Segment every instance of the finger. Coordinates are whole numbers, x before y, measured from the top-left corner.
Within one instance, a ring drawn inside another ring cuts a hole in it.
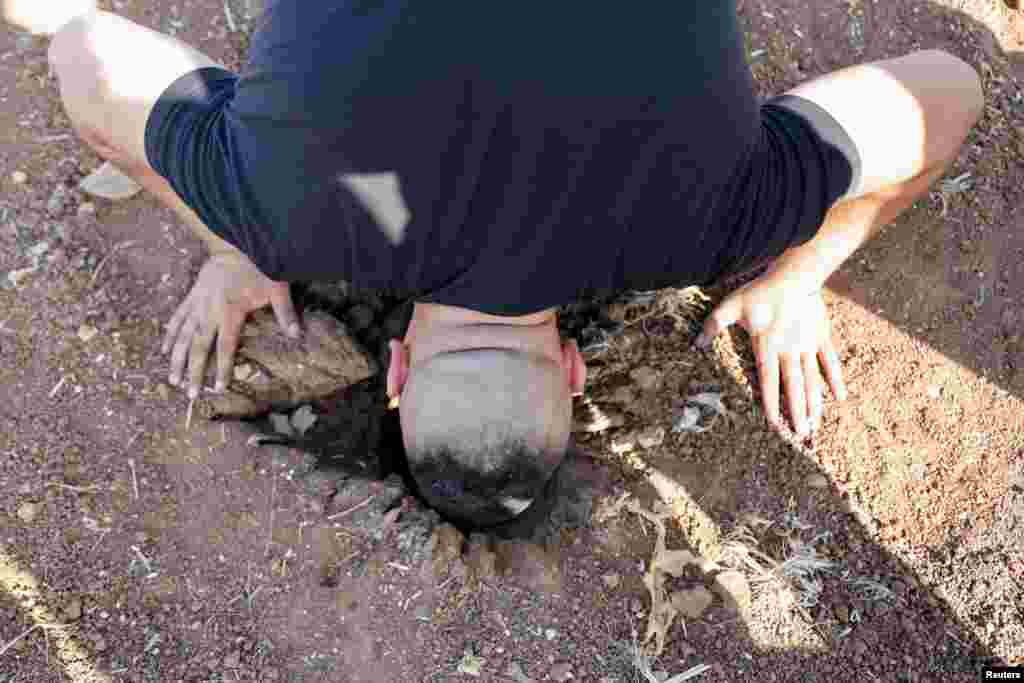
[[[817,356],[811,353],[801,355],[801,362],[803,374],[807,413],[809,417],[809,427],[810,431],[816,431],[820,425],[821,417],[823,413],[823,400]]]
[[[204,381],[204,376],[209,356],[214,339],[217,333],[216,328],[199,327],[192,336],[192,341],[189,351],[188,369],[189,377],[188,395],[191,400],[197,398]]]
[[[296,311],[290,295],[290,290],[287,283],[277,283],[270,295],[271,305],[277,320],[288,336],[295,338],[301,335],[301,329]]]
[[[843,376],[841,362],[838,354],[831,340],[829,338],[818,353],[823,367],[825,376],[829,385],[831,392],[836,399],[841,401],[846,399],[847,395],[847,390]]]
[[[787,398],[787,405],[793,425],[794,431],[801,437],[806,436],[807,430],[807,405],[804,386],[803,370],[798,357],[785,356],[780,359],[780,365]]]
[[[701,333],[695,341],[693,345],[704,350],[709,347],[713,339],[726,329],[739,321],[742,314],[740,299],[735,296],[729,296],[717,307],[706,320]]]
[[[182,324],[171,351],[169,382],[172,386],[178,386],[181,381],[187,360],[192,338],[198,326],[198,322],[193,316],[189,316]]]
[[[757,363],[763,404],[767,420],[773,424],[779,424],[781,420],[780,412],[779,379],[779,360],[778,355],[771,346],[760,337],[755,337],[754,342],[754,347]]]
[[[164,338],[161,347],[161,353],[166,354],[170,351],[181,327],[191,309],[190,299],[186,299],[179,306],[167,324]]]
[[[221,392],[226,389],[232,376],[235,352],[238,348],[241,328],[244,319],[233,318],[224,321],[217,335],[217,367],[215,391]]]

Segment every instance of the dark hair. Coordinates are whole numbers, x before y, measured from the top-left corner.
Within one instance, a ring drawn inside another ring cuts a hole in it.
[[[546,490],[564,455],[530,447],[520,441],[508,439],[483,448],[462,449],[450,444],[406,453],[410,473],[418,488],[421,498],[456,525],[476,530],[484,530],[506,524],[547,501]]]

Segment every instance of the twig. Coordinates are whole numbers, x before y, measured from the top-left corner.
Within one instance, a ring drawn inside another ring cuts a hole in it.
[[[141,551],[137,546],[133,545],[129,547],[136,555],[146,568],[148,573],[153,573],[152,565],[150,561]]]
[[[388,562],[388,566],[401,571],[405,572],[410,571],[410,567],[400,564],[396,562]]]
[[[237,32],[237,26],[234,20],[232,12],[228,3],[228,0],[224,0],[223,7],[228,26],[232,33]]]
[[[107,534],[111,531],[107,529],[102,531],[100,536],[90,550],[88,555],[92,555],[92,554],[98,547]]]
[[[370,495],[368,498],[356,505],[343,511],[327,517],[328,520],[333,520],[347,515],[369,504],[377,495]]]
[[[272,542],[272,536],[274,524],[274,500],[276,492],[276,487],[277,475],[272,471],[272,488],[270,500],[269,521],[269,526],[264,555],[267,556],[270,552],[270,546]]]
[[[403,612],[407,610],[411,602],[417,598],[422,594],[422,590],[419,590],[408,598],[405,600],[403,607]]]
[[[133,459],[128,459],[128,464],[131,470],[133,487],[134,495],[136,500],[140,499],[139,498],[139,493],[136,474],[135,465]]]
[[[108,262],[116,253],[122,249],[137,245],[140,242],[133,240],[117,243],[106,256],[101,261],[97,266],[91,279],[90,287],[94,287],[100,273]]]
[[[0,655],[2,655],[15,644],[23,638],[27,636],[37,629],[43,628],[42,625],[36,624],[25,631],[16,637],[1,648],[0,649]]]
[[[57,134],[55,135],[45,136],[37,139],[36,142],[39,144],[43,144],[67,140],[72,138],[71,134]]]
[[[88,492],[98,490],[98,487],[94,485],[92,486],[81,487],[77,486],[69,485],[57,482],[49,482],[44,486],[53,486],[77,492]]]
[[[190,430],[195,399],[190,399],[187,411],[186,423],[185,427],[186,431]]]
[[[66,381],[67,377],[63,375],[58,382],[51,390],[49,394],[49,398],[54,398],[59,391],[64,385]]]

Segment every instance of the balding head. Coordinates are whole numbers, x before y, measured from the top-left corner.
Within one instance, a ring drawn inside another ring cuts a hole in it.
[[[401,395],[401,420],[404,443],[411,471],[427,501],[445,515],[478,526],[496,525],[524,511],[539,494],[564,456],[571,430],[572,407],[571,389],[561,364],[547,355],[499,348],[450,351],[436,354],[410,370]]]

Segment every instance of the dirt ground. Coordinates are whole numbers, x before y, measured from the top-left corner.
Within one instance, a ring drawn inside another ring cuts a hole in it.
[[[740,0],[751,60],[765,96],[841,66],[934,46],[955,52],[982,72],[989,106],[946,181],[835,274],[827,298],[851,394],[844,404],[829,403],[822,430],[807,442],[767,428],[759,417],[751,351],[741,332],[719,340],[711,353],[689,352],[699,305],[711,306],[688,290],[566,310],[566,331],[585,341],[591,380],[579,407],[587,425],[560,479],[561,493],[551,519],[529,540],[463,536],[405,495],[400,478],[353,477],[302,450],[246,443],[258,425],[189,419],[187,398],[165,384],[167,363],[158,353],[161,329],[202,263],[202,250],[170,213],[144,194],[118,204],[84,196],[76,185],[101,162],[75,138],[59,106],[42,39],[0,32],[0,374],[0,683],[48,681],[665,681],[692,669],[696,681],[974,681],[983,662],[1024,663],[1024,234],[1019,207],[1024,206],[1024,19],[995,0]],[[118,12],[182,38],[228,64],[238,64],[251,22],[243,2],[115,0]],[[315,408],[335,436],[320,443],[327,455],[386,455],[389,430],[376,379]],[[402,328],[391,301],[347,297],[343,317],[373,350]],[[667,594],[684,616],[664,630],[664,648],[656,658],[637,655],[653,611],[648,572],[661,607]],[[668,549],[687,549],[699,557],[670,571],[657,544],[662,524]]]

